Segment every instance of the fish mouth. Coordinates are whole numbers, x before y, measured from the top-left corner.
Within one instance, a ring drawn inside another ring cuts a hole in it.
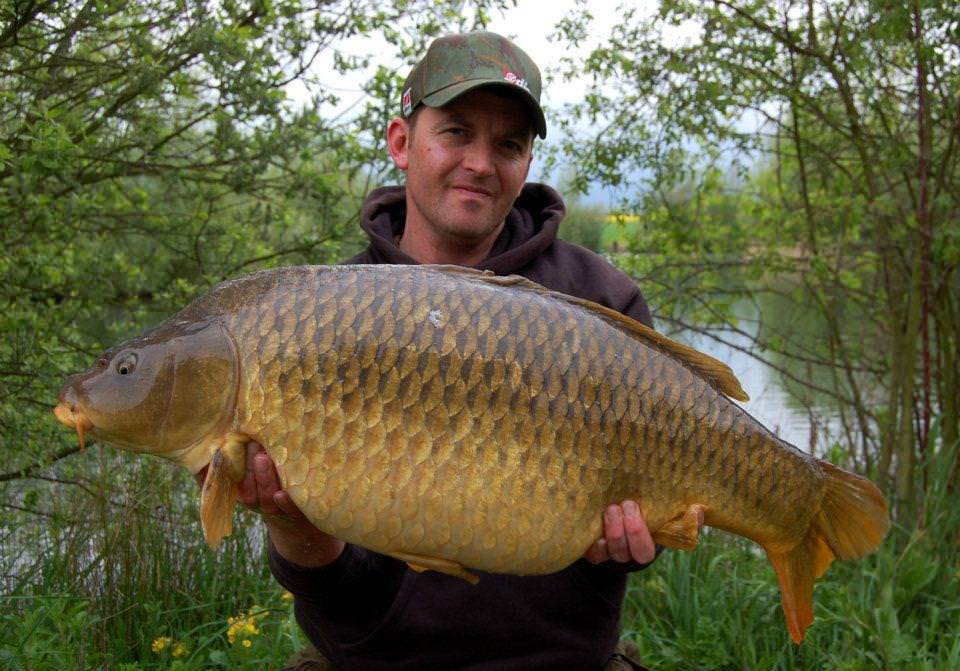
[[[78,436],[80,451],[84,452],[86,443],[85,434],[94,427],[93,422],[71,404],[67,402],[61,402],[54,408],[53,412],[57,419],[59,421],[66,426],[75,430]]]

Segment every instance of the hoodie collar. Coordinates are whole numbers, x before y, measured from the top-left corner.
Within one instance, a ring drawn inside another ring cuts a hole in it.
[[[561,197],[551,187],[536,183],[527,183],[507,216],[506,223],[486,259],[473,267],[480,270],[490,270],[499,275],[515,273],[535,259],[554,242],[565,210]],[[406,215],[405,187],[392,186],[375,189],[368,195],[361,212],[361,226],[370,238],[370,251],[376,263],[401,264],[416,264],[415,260],[400,249],[395,241],[402,234]]]

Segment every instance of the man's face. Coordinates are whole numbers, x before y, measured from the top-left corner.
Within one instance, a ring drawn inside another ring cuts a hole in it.
[[[408,207],[406,227],[424,227],[431,236],[448,244],[477,245],[498,235],[505,218],[525,182],[532,158],[532,131],[527,110],[522,102],[481,88],[470,92],[441,108],[424,107],[418,113],[413,137],[406,121],[395,118],[387,132],[391,153],[398,167],[405,171]]]

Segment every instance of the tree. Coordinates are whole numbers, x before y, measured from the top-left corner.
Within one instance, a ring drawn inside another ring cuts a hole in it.
[[[958,141],[960,134],[959,74],[955,48],[959,12],[953,4],[846,1],[777,2],[714,0],[706,3],[664,0],[649,19],[627,7],[610,40],[580,63],[567,61],[568,74],[582,68],[594,78],[593,94],[567,117],[570,130],[585,121],[598,132],[571,140],[567,148],[587,177],[617,186],[628,178],[647,187],[625,194],[634,207],[657,216],[629,260],[636,273],[676,289],[653,296],[659,319],[680,321],[693,310],[702,324],[735,328],[730,299],[756,299],[758,292],[778,291],[816,312],[828,331],[820,347],[804,351],[788,329],[766,323],[755,353],[766,360],[759,347],[832,371],[832,392],[846,409],[850,433],[860,443],[850,457],[891,485],[899,504],[916,511],[924,493],[913,489],[930,454],[930,417],[937,415],[943,447],[952,448],[958,442],[958,340],[957,289]],[[731,188],[741,194],[735,216],[717,219],[697,206]],[[586,9],[562,23],[560,33],[573,43],[584,33],[591,17]],[[696,36],[683,45],[664,37],[681,25],[694,28]],[[863,394],[870,388],[886,390],[881,403]],[[679,186],[692,189],[686,200],[670,197]],[[773,280],[787,275],[794,282],[786,289]],[[735,175],[718,186],[717,173]],[[843,328],[854,318],[861,328]]]
[[[188,515],[194,498],[171,494],[171,476],[150,461],[122,470],[112,452],[98,452],[98,460],[72,459],[77,439],[52,419],[57,390],[68,374],[84,369],[108,347],[157,323],[216,282],[270,265],[337,261],[359,244],[357,216],[362,196],[390,172],[382,141],[386,116],[399,108],[399,88],[413,58],[436,34],[485,24],[487,12],[503,1],[353,0],[228,0],[185,2],[174,0],[0,0],[0,306],[0,486],[3,490],[0,538],[18,537],[16,552],[0,555],[4,585],[92,596],[101,639],[119,629],[134,652],[144,635],[135,625],[146,606],[138,595],[165,602],[200,593],[193,567],[218,561],[192,552],[161,553],[139,531],[157,523],[154,506],[162,503],[173,519]],[[357,114],[346,118],[328,112],[337,97],[335,76],[368,93]],[[241,549],[226,556],[237,572],[263,570],[258,557]],[[360,44],[367,38],[385,64],[371,76]],[[295,81],[310,97],[298,102],[288,94]],[[44,575],[34,567],[53,558],[55,570]],[[159,595],[153,576],[163,574],[170,580]],[[109,630],[111,618],[123,618],[129,625]]]
[[[0,331],[0,428],[5,446],[18,449],[12,474],[66,439],[49,420],[54,392],[66,372],[82,369],[105,347],[155,322],[213,283],[270,264],[336,260],[355,244],[360,199],[386,171],[382,116],[395,110],[406,63],[440,32],[483,21],[497,0],[444,3],[372,0],[215,2],[30,0],[0,4],[0,279]],[[332,74],[365,80],[366,56],[344,51],[349,39],[376,36],[396,54],[397,71],[382,68],[363,86],[371,95],[358,119],[325,118],[336,96],[323,80]],[[288,97],[289,84],[296,80],[310,91],[311,99],[301,104]]]

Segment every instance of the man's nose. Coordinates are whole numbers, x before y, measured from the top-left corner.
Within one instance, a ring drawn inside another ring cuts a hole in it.
[[[466,149],[462,163],[463,167],[468,170],[479,175],[489,175],[494,173],[494,149],[483,142],[472,142]]]

